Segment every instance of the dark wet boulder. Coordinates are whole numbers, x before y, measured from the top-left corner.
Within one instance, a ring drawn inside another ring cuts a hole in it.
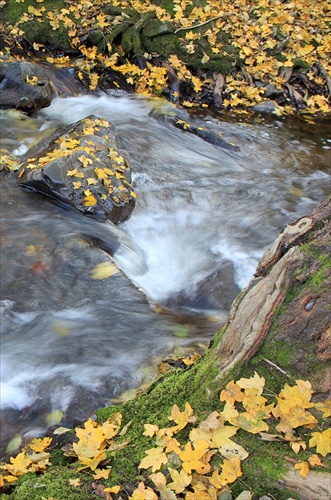
[[[44,194],[67,206],[73,207],[82,213],[102,219],[107,219],[117,224],[127,219],[133,210],[136,196],[130,183],[131,171],[128,162],[118,150],[115,141],[115,132],[111,125],[105,120],[94,117],[89,117],[77,123],[61,133],[44,151],[40,152],[32,159],[25,161],[19,172],[19,184],[26,189]]]
[[[34,112],[50,105],[55,93],[54,89],[42,66],[25,61],[4,61],[0,59],[0,108],[11,108],[20,110],[26,112]]]

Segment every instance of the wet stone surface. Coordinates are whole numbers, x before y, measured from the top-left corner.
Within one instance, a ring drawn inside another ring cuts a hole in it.
[[[7,62],[0,58],[0,108],[11,108],[29,113],[37,111],[44,107],[49,106],[52,100],[55,95],[55,91],[51,83],[44,70],[41,66],[25,61]]]
[[[113,128],[107,120],[97,118],[92,116],[81,121],[62,132],[60,136],[44,151],[38,153],[36,157],[28,159],[23,165],[19,174],[19,183],[25,188],[51,197],[66,205],[73,207],[82,213],[103,219],[107,218],[116,224],[125,220],[129,217],[134,207],[136,196],[130,183],[131,173],[128,162],[116,148],[116,136]]]

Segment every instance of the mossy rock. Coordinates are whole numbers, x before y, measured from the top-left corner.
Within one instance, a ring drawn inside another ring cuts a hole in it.
[[[59,10],[67,6],[65,0],[45,0],[42,4],[37,2],[36,0],[27,0],[23,3],[17,3],[16,0],[8,0],[2,11],[4,21],[14,26],[20,19],[27,10],[29,6],[39,9],[42,7],[46,8],[41,17],[36,17],[32,20],[21,24],[20,27],[24,32],[23,38],[31,44],[36,43],[44,44],[50,42],[60,45],[66,48],[70,48],[70,46],[67,29],[61,25],[58,29],[54,30],[46,16],[47,12],[54,9],[55,7]]]

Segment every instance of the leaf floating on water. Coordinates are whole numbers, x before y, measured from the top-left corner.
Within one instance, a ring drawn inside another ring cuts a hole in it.
[[[46,423],[50,428],[50,426],[58,424],[62,419],[63,415],[63,412],[59,410],[54,410],[54,411],[48,414],[45,418]]]
[[[92,269],[91,275],[92,279],[100,279],[98,280],[106,279],[110,277],[119,272],[119,271],[116,265],[109,261],[107,262],[103,262],[99,264]]]
[[[63,427],[59,427],[53,431],[53,434],[56,435],[61,435],[66,433],[72,430],[69,428]]]
[[[11,453],[15,450],[20,446],[22,442],[22,438],[20,434],[16,434],[9,442],[6,449],[6,453]]]

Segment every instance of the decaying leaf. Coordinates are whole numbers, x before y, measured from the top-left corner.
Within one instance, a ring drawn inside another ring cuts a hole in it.
[[[99,264],[92,269],[91,275],[92,279],[99,280],[106,279],[110,277],[119,272],[119,270],[116,265],[109,261],[107,261]]]

